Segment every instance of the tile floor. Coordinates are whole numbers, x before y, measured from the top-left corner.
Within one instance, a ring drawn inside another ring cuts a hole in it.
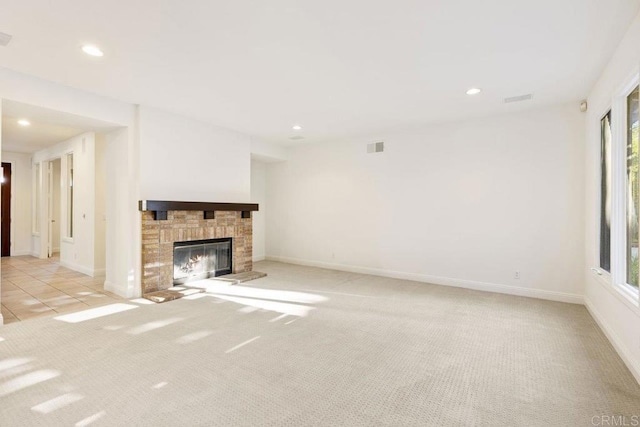
[[[61,266],[58,257],[43,260],[30,256],[18,256],[16,257],[2,257],[1,262],[1,309],[5,324],[11,323],[33,318],[81,310],[122,300],[120,297],[103,289],[104,278],[94,278]]]

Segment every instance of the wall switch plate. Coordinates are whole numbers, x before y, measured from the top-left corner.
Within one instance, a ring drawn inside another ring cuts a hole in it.
[[[514,276],[515,279],[520,279],[520,273],[519,271],[515,271]]]

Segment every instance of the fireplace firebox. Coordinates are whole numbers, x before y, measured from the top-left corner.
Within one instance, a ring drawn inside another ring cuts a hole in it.
[[[204,279],[232,273],[233,268],[232,263],[232,238],[222,238],[218,239],[198,240],[179,242],[174,242],[174,246],[173,257],[174,263],[173,284],[184,284],[190,281]]]

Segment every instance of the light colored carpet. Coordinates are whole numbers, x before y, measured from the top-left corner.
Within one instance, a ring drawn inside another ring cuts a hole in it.
[[[640,388],[583,306],[573,305],[262,261],[255,266],[269,276],[235,287],[212,282],[209,293],[156,305],[124,301],[130,310],[76,323],[41,318],[0,327],[0,408],[0,426],[135,426],[349,426],[353,425],[478,426],[590,426],[595,415],[640,415]]]

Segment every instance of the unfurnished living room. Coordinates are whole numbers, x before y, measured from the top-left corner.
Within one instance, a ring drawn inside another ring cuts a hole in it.
[[[0,4],[1,271],[0,276],[0,426],[640,426],[640,0],[324,0],[221,1],[217,0],[3,0]]]

